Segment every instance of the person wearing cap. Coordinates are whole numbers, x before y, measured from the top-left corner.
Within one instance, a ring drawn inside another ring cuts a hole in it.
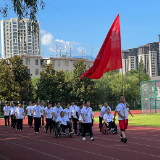
[[[100,132],[101,134],[101,130],[102,122],[104,114],[108,113],[107,112],[107,108],[109,108],[110,109],[110,113],[111,112],[111,108],[109,107],[107,102],[105,102],[103,107],[102,107],[100,112],[99,115],[99,126]]]
[[[17,120],[17,130],[22,131],[23,127],[23,117],[25,120],[25,114],[24,110],[21,106],[21,103],[19,103],[18,106],[15,111],[15,115]]]
[[[29,102],[29,106],[27,106],[26,111],[26,112],[28,116],[28,126],[31,127],[32,127],[32,102]]]
[[[16,122],[15,111],[17,107],[15,107],[14,103],[11,103],[10,111],[11,121],[11,126],[14,130]]]
[[[7,127],[7,121],[8,123],[8,128],[10,124],[9,120],[10,112],[10,107],[8,102],[6,102],[6,104],[3,109],[4,113],[5,127]]]

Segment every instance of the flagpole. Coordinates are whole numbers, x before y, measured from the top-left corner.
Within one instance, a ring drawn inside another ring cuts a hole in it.
[[[122,64],[122,91],[123,89],[122,93],[123,91],[123,97],[124,95],[124,86],[123,73],[123,62]],[[120,12],[118,13],[119,15],[119,21],[120,19]],[[121,59],[122,57],[122,49],[121,51]],[[121,36],[121,29],[120,31],[120,38]]]

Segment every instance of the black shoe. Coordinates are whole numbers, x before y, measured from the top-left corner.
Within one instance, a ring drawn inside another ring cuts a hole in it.
[[[128,142],[127,141],[127,138],[124,138],[124,143]]]
[[[47,133],[47,132],[48,131],[44,132]]]
[[[124,138],[121,138],[121,142],[124,142]]]

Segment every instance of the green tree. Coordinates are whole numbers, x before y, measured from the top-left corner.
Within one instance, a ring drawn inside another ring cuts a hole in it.
[[[94,81],[86,77],[80,80],[80,76],[81,76],[83,72],[87,71],[86,68],[86,64],[84,64],[84,60],[79,60],[78,62],[74,64],[75,70],[74,68],[73,75],[73,76],[71,80],[72,88],[72,92],[71,90],[70,94],[73,100],[77,101],[77,102],[88,99],[89,100],[94,103],[98,102],[96,100],[96,96],[97,88]]]
[[[21,100],[21,98],[19,94],[20,85],[15,81],[15,78],[13,73],[12,70],[11,66],[9,65],[7,60],[2,59],[2,61],[0,63],[0,99],[3,101],[8,100],[6,101],[11,101],[15,100],[16,101]]]
[[[141,59],[139,63],[138,71],[139,77],[139,82],[144,81],[146,81],[150,79],[146,72],[146,68],[144,66],[142,58]]]
[[[42,0],[4,0],[0,3],[2,3],[0,9],[0,13],[5,17],[9,16],[8,15],[8,10],[13,9],[13,10],[18,17],[19,19],[28,18],[30,19],[31,26],[35,29],[37,28],[37,23],[36,25],[37,19],[37,17],[36,16],[39,10],[39,8],[44,9],[45,5],[44,1]]]
[[[31,74],[28,73],[28,67],[23,65],[23,59],[19,56],[16,56],[12,57],[8,59],[8,63],[12,70],[14,77],[14,81],[20,85],[19,92],[20,97],[21,95],[21,100],[23,100],[27,101],[32,100],[33,96],[33,88],[31,80]]]
[[[37,88],[36,92],[37,96],[40,100],[48,100],[53,103],[55,102],[56,98],[58,83],[56,79],[55,71],[53,67],[53,64],[50,64],[46,66],[45,70],[40,72],[40,78],[37,84]]]
[[[37,76],[35,77],[34,77],[31,79],[33,88],[33,99],[36,100],[38,99],[36,91],[37,89],[37,85],[39,81],[40,78]]]

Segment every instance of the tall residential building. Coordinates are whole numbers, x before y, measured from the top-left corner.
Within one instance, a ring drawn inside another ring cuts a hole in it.
[[[1,42],[2,54],[2,58],[5,58],[13,56],[17,54],[18,55],[24,54],[35,55],[41,56],[41,44],[40,27],[39,20],[37,23],[38,27],[37,28],[37,33],[31,32],[32,28],[30,27],[30,23],[29,19],[26,19],[20,20],[17,18],[12,18],[9,20],[2,20],[1,23]]]
[[[158,42],[152,42],[154,43],[149,43],[143,46],[141,46],[137,48],[129,49],[126,51],[122,51],[122,59],[123,69],[123,73],[126,73],[128,71],[133,70],[133,69],[137,71],[138,69],[138,65],[141,59],[142,58],[144,65],[144,66],[146,69],[147,74],[151,77],[160,76],[160,59],[159,52],[160,46],[159,48],[160,43]]]

